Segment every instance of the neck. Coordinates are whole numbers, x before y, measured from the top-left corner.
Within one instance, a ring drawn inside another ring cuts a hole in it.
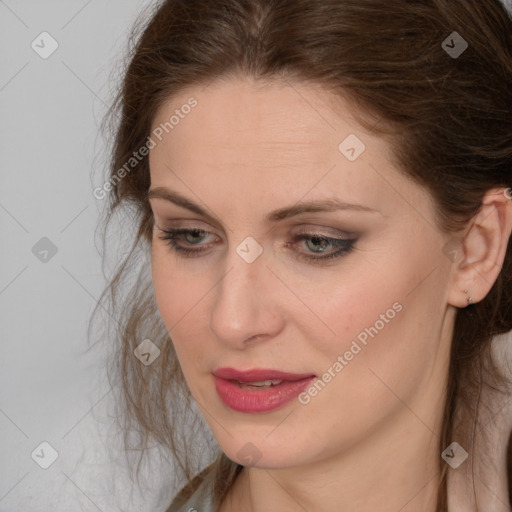
[[[440,476],[439,433],[442,419],[439,413],[433,426],[427,419],[436,417],[424,411],[419,414],[411,412],[422,410],[417,407],[410,409],[401,403],[399,415],[390,419],[386,425],[380,425],[371,439],[340,454],[325,457],[305,467],[278,469],[244,468],[234,485],[229,505],[220,511],[241,510],[253,512],[264,512],[278,509],[284,512],[301,512],[312,510],[319,512],[330,512],[334,509],[342,510],[405,512],[436,512],[437,496]]]

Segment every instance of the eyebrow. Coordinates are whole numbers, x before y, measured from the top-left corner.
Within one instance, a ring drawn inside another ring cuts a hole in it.
[[[266,222],[275,222],[289,218],[303,213],[316,212],[329,212],[341,210],[345,210],[376,213],[380,213],[379,211],[362,205],[343,202],[336,198],[327,198],[329,199],[305,202],[301,202],[291,206],[275,210],[269,213],[266,217]],[[215,222],[215,219],[210,215],[202,207],[176,192],[164,187],[156,187],[149,190],[147,194],[148,199],[158,198],[166,200]]]

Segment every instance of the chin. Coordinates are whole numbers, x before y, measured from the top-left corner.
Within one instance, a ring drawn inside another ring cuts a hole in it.
[[[222,450],[226,456],[234,462],[247,467],[252,467],[260,469],[283,469],[307,463],[309,459],[303,448],[305,446],[296,440],[290,440],[289,444],[285,445],[282,439],[276,437],[274,442],[265,439],[266,433],[259,436],[240,436],[235,439],[231,438],[229,442],[220,444]]]

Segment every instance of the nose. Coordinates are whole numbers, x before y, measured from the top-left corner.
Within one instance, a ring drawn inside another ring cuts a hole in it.
[[[280,312],[279,296],[281,292],[278,281],[275,276],[266,265],[265,253],[261,254],[256,260],[251,263],[246,262],[233,249],[226,261],[226,272],[214,290],[210,320],[210,329],[219,341],[236,349],[243,349],[249,341],[268,339],[277,336],[283,327],[283,316]]]

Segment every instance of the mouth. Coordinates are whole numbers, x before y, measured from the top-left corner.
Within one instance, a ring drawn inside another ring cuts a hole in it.
[[[274,387],[284,382],[283,380],[270,380],[251,382],[241,382],[237,380],[229,380],[237,385],[242,389],[267,389],[271,387]]]
[[[224,403],[233,410],[249,413],[264,412],[280,407],[292,400],[317,377],[313,374],[300,374],[267,369],[256,369],[245,371],[241,371],[230,368],[220,368],[213,372],[217,393]]]

